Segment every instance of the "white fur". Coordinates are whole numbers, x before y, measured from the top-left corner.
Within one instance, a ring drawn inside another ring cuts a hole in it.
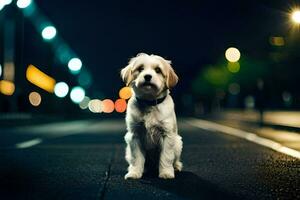
[[[136,179],[141,178],[144,171],[145,157],[146,153],[154,149],[160,149],[159,161],[158,165],[159,169],[159,177],[166,179],[175,178],[174,170],[182,171],[182,165],[180,158],[182,147],[182,139],[178,134],[176,118],[173,101],[169,93],[169,88],[176,85],[178,78],[168,61],[159,56],[143,54],[139,54],[131,59],[127,67],[122,70],[121,75],[123,79],[128,85],[132,87],[133,95],[128,102],[126,117],[127,132],[124,138],[127,145],[125,158],[129,165],[128,172],[125,176],[125,179],[131,178]],[[140,99],[152,101],[166,96],[165,100],[161,103],[153,106],[148,106],[142,109],[137,105],[136,96]],[[152,75],[151,82],[154,86],[149,85],[143,86],[145,82],[145,75]],[[143,70],[137,71],[139,66],[143,66]],[[161,73],[156,72],[158,66],[161,70]]]

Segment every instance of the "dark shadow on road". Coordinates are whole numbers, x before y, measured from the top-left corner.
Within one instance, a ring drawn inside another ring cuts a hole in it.
[[[227,200],[240,199],[223,191],[217,186],[207,181],[202,179],[194,173],[186,171],[182,172],[178,172],[175,179],[165,180],[157,178],[157,173],[153,172],[145,174],[141,180],[140,180],[142,184],[148,184],[154,186],[158,188],[172,193],[184,198],[193,199],[220,199],[224,200],[229,199]]]

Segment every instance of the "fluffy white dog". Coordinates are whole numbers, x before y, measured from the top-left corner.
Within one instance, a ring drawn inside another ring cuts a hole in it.
[[[124,137],[127,145],[126,150],[126,159],[129,165],[128,172],[124,178],[140,179],[143,175],[145,162],[157,163],[150,168],[158,167],[159,177],[166,179],[175,178],[175,170],[181,171],[182,165],[180,158],[182,150],[182,139],[178,134],[176,118],[173,101],[169,93],[169,89],[175,86],[178,82],[178,78],[171,66],[171,62],[157,55],[149,55],[144,53],[140,53],[135,57],[130,60],[128,65],[121,70],[121,77],[126,84],[132,88],[133,94],[129,101],[126,116],[127,133]]]

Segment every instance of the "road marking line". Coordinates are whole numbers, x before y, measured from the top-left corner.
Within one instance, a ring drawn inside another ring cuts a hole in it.
[[[42,139],[38,138],[31,140],[16,144],[15,146],[20,149],[27,148],[40,144],[42,141]]]
[[[298,151],[294,149],[292,149],[272,140],[264,138],[259,136],[254,133],[249,132],[234,128],[226,126],[216,123],[209,121],[199,119],[195,119],[193,118],[189,120],[188,119],[187,123],[198,128],[206,130],[215,131],[221,132],[227,134],[242,138],[255,143],[269,148],[281,153],[300,159],[300,151]]]

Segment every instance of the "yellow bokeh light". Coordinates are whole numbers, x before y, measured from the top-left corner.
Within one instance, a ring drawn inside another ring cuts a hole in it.
[[[41,103],[41,95],[37,92],[31,92],[29,95],[29,101],[31,104],[31,105],[35,106],[39,106]]]
[[[295,10],[292,14],[292,18],[293,22],[298,23],[296,24],[300,24],[300,10]]]
[[[239,62],[228,62],[227,67],[230,72],[235,73],[239,72],[240,68],[240,66]]]
[[[285,42],[284,38],[282,37],[270,37],[270,40],[269,41],[271,45],[276,46],[284,46]]]
[[[225,53],[225,55],[226,59],[230,62],[237,62],[240,58],[241,55],[239,50],[237,48],[231,47],[227,49]]]
[[[48,92],[52,93],[54,92],[54,88],[56,83],[55,79],[54,79],[41,71],[39,69],[32,65],[29,65],[26,71],[26,77],[28,81],[37,86],[47,91]]]
[[[130,87],[124,87],[119,91],[119,95],[121,99],[125,99],[125,100],[130,98],[132,96],[132,92]]]
[[[5,95],[10,96],[14,93],[15,89],[15,86],[13,82],[5,80],[1,80],[0,83],[0,92]]]

